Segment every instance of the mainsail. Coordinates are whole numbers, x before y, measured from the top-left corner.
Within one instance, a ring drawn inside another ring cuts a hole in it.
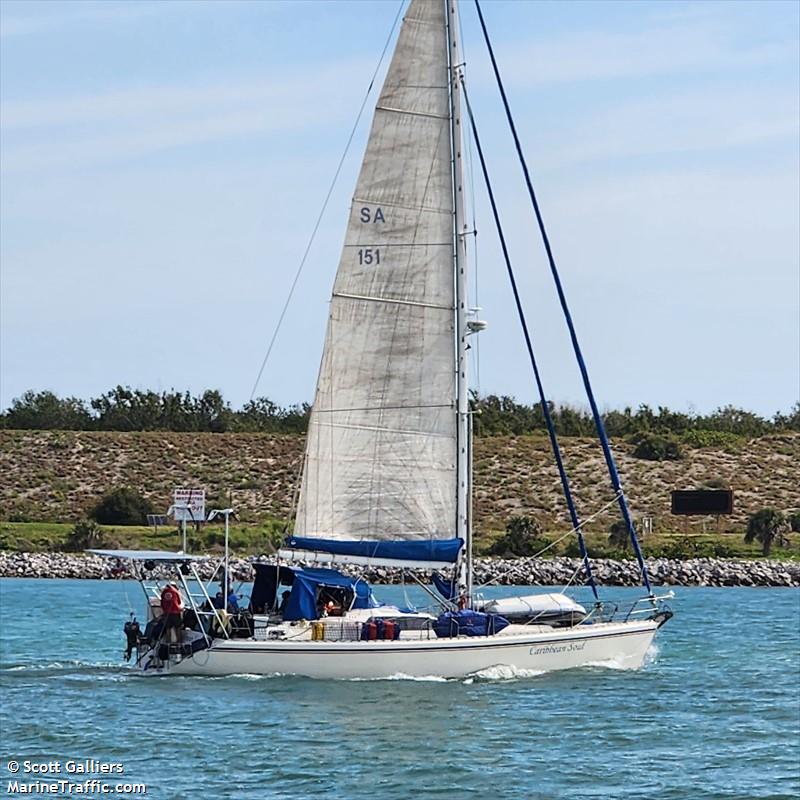
[[[446,12],[443,0],[411,0],[379,99],[351,208],[348,227],[332,295],[323,356],[309,426],[303,475],[292,547],[349,555],[454,562],[463,541],[456,534],[456,395],[453,196]]]

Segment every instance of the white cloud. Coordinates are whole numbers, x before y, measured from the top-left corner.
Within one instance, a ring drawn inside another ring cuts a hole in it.
[[[12,102],[3,105],[0,117],[4,138],[3,167],[5,172],[33,171],[63,167],[78,167],[139,157],[165,149],[226,140],[276,131],[297,131],[353,118],[363,90],[365,67],[361,62],[349,61],[328,68],[325,92],[319,92],[319,78],[316,72],[289,75],[274,75],[270,81],[206,86],[159,86],[51,100]]]
[[[711,70],[740,69],[744,67],[798,60],[798,44],[795,38],[787,37],[785,41],[761,42],[751,41],[744,31],[737,31],[730,13],[707,14],[683,16],[666,21],[651,20],[650,26],[636,31],[613,31],[593,30],[569,32],[544,41],[527,38],[524,44],[505,46],[500,59],[502,74],[511,85],[524,86],[629,78],[639,79],[645,77]]]
[[[798,96],[791,91],[740,88],[729,86],[707,87],[614,103],[612,107],[589,116],[580,128],[561,132],[547,149],[547,167],[621,158],[708,151],[723,152],[727,149],[779,140],[796,141],[800,127],[800,110]]]

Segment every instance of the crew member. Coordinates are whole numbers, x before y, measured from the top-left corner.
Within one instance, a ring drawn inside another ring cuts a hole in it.
[[[326,616],[342,616],[342,607],[335,599],[331,597],[326,604],[325,607]]]
[[[238,612],[239,608],[238,597],[231,588],[229,591],[226,610],[233,612]],[[224,585],[223,583],[212,602],[213,606],[218,609],[222,609],[226,607],[224,599]]]
[[[176,643],[179,641],[182,624],[183,603],[180,591],[174,582],[170,582],[163,589],[161,593],[160,602],[164,617],[164,627],[167,632],[168,641]]]

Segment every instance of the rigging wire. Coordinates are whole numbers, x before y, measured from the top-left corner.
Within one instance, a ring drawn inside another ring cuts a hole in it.
[[[615,460],[611,451],[604,425],[594,395],[589,378],[587,369],[578,340],[543,219],[511,111],[484,19],[479,0],[475,0],[478,16],[509,126],[523,173],[532,207],[534,211],[563,314],[568,328],[574,352],[579,368],[603,452],[612,486],[617,497],[620,510],[627,528],[645,586],[652,598],[653,594],[642,552],[639,544],[634,525],[622,488]]]
[[[353,140],[365,108],[401,15],[406,0],[401,0],[389,33],[370,81],[329,187],[318,215],[292,283],[287,297],[272,334],[269,344],[250,394],[250,402],[254,399],[258,386],[271,354],[295,290],[313,244]]]
[[[538,558],[574,533],[579,533],[580,529],[575,528],[565,532],[562,536],[551,542],[529,557],[533,559]],[[481,589],[496,583],[504,575],[514,570],[516,566],[512,566],[502,571],[493,573],[491,578],[478,586],[477,589]],[[617,502],[617,495],[594,513],[584,520],[581,527],[586,525],[598,517]]]
[[[587,578],[596,599],[599,597],[574,501],[572,495],[567,474],[564,466],[556,433],[534,352],[532,342],[514,274],[506,241],[488,171],[466,87],[462,78],[461,85],[470,125],[485,183],[489,200],[517,310],[540,399],[541,406],[560,479],[573,527],[576,532]]]

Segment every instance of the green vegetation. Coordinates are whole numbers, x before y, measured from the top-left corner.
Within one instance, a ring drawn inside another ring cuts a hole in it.
[[[632,455],[636,458],[653,461],[676,460],[681,460],[684,456],[679,443],[674,436],[648,432],[631,435],[628,440],[635,445]]]
[[[694,429],[683,432],[679,442],[691,448],[721,448],[733,452],[738,451],[747,440],[747,436],[728,431],[716,430]]]
[[[154,513],[152,504],[139,493],[128,487],[119,487],[108,491],[90,512],[90,517],[98,523],[110,525],[141,525],[147,523],[147,515]]]
[[[507,523],[505,535],[495,541],[488,550],[488,554],[506,557],[534,556],[546,548],[552,542],[542,537],[542,525],[534,518],[523,515],[511,516]]]
[[[773,545],[784,546],[788,544],[787,535],[790,529],[789,519],[783,513],[773,508],[762,509],[750,516],[744,538],[747,543],[757,542],[761,545],[764,556],[769,556]]]
[[[0,415],[0,428],[12,430],[60,430],[135,431],[305,433],[311,408],[306,403],[283,408],[266,398],[256,398],[235,411],[217,390],[207,390],[196,396],[174,390],[159,392],[119,386],[89,401],[72,397],[62,398],[49,391],[27,391]],[[769,420],[748,411],[727,406],[707,415],[688,414],[659,407],[656,411],[644,404],[635,410],[609,411],[603,417],[608,436],[625,437],[643,434],[662,437],[667,453],[680,449],[678,440],[691,447],[736,446],[741,437],[752,438],[784,431],[800,431],[800,406],[800,402],[787,414],[777,413]],[[476,412],[475,431],[477,436],[522,435],[546,429],[541,404],[525,405],[507,396],[472,396],[471,405]],[[557,432],[566,437],[593,436],[596,430],[589,410],[551,404],[550,409]],[[676,458],[668,453],[655,460]]]
[[[88,547],[178,550],[181,545],[181,533],[175,527],[160,528],[157,533],[151,528],[143,526],[97,526],[91,521],[84,521],[75,525],[68,523],[0,523],[0,550],[35,552],[78,552]],[[745,542],[740,535],[710,533],[687,535],[676,533],[663,533],[646,536],[642,542],[645,556],[682,559],[712,557],[736,559],[755,559],[764,557],[762,544],[755,542]],[[238,555],[254,555],[274,553],[285,537],[287,528],[286,520],[270,519],[257,525],[235,524],[230,529],[231,550]],[[477,531],[475,549],[477,555],[498,555],[503,556],[532,555],[565,534],[562,529],[537,533],[533,539],[527,539],[533,552],[519,553],[495,547],[497,542],[505,538],[509,531]],[[206,524],[199,532],[189,531],[188,543],[190,552],[221,553],[224,545],[224,527]],[[584,535],[591,558],[632,559],[631,550],[609,542],[608,533],[591,532]],[[772,557],[800,561],[800,535],[792,533],[784,536],[784,543],[779,552],[773,551]],[[544,557],[556,556],[581,557],[576,538],[568,537],[548,550]]]
[[[757,559],[765,557],[761,546],[757,543],[744,542],[740,536],[714,533],[685,535],[680,533],[659,533],[640,538],[645,557],[678,559],[682,560],[696,558]],[[584,534],[588,552],[592,559],[600,558],[622,560],[633,558],[626,529],[625,536],[616,542],[611,541],[608,533],[592,532]],[[480,555],[514,555],[495,551],[496,542],[504,538],[504,533],[477,533],[476,552]],[[553,546],[543,557],[562,556],[580,558],[580,552],[576,537],[570,537]],[[786,560],[800,560],[800,534],[788,537],[779,553],[772,552],[771,557]],[[565,533],[561,530],[548,532],[541,537],[542,546],[554,541]]]
[[[800,402],[787,414],[778,412],[769,420],[754,413],[731,406],[725,406],[708,415],[703,415],[675,412],[662,406],[655,410],[644,404],[634,411],[629,407],[621,411],[614,410],[604,413],[603,419],[607,434],[612,437],[628,437],[644,434],[658,434],[677,445],[679,439],[691,447],[703,447],[738,444],[740,437],[752,438],[783,431],[800,431]],[[483,397],[473,396],[471,403],[473,409],[479,412],[475,418],[475,430],[477,436],[518,435],[546,429],[541,404],[528,405],[517,403],[512,397],[491,395]],[[595,436],[595,427],[589,410],[551,404],[549,408],[557,431],[562,436]]]
[[[96,521],[92,520],[83,520],[78,522],[68,534],[64,543],[63,549],[68,551],[75,552],[82,551],[89,548],[97,548],[106,544],[103,533]]]
[[[218,390],[208,390],[197,396],[172,390],[159,393],[118,386],[99,397],[85,401],[74,397],[60,398],[51,391],[34,392],[30,390],[12,401],[11,405],[0,417],[0,428],[19,430],[69,430],[205,432],[220,433],[232,431],[299,433],[306,430],[310,407],[304,404],[283,409],[264,397],[246,403],[241,410],[234,412]]]
[[[180,531],[176,527],[160,528],[156,534],[153,528],[142,526],[100,526],[88,520],[73,524],[68,523],[0,523],[0,550],[35,552],[78,552],[90,547],[178,550],[182,544]],[[230,531],[231,550],[239,555],[273,553],[285,537],[286,521],[271,519],[257,525],[232,525]],[[224,527],[220,525],[204,525],[199,532],[188,532],[188,547],[191,552],[220,553],[224,547]]]

